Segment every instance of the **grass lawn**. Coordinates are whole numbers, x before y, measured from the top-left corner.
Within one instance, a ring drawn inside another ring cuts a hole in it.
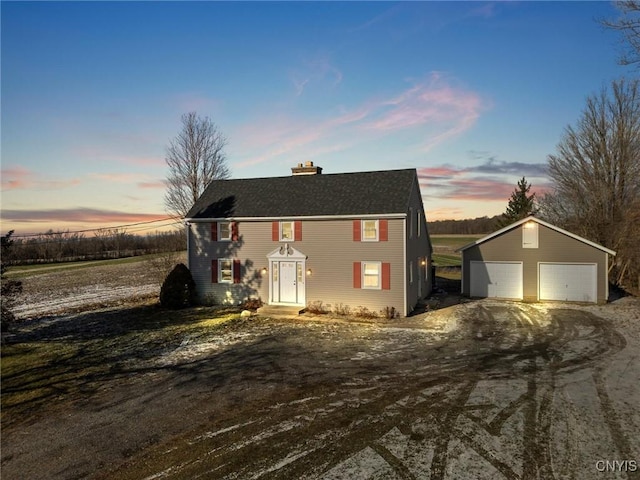
[[[461,256],[454,254],[441,254],[435,253],[432,255],[433,263],[436,267],[459,266],[461,265]]]
[[[104,387],[106,383],[141,373],[139,365],[146,360],[150,362],[164,353],[175,349],[184,341],[208,337],[237,322],[242,322],[239,309],[204,307],[173,311],[162,309],[154,302],[131,308],[92,312],[72,316],[43,324],[38,322],[21,326],[15,337],[2,347],[1,394],[1,414],[3,427],[24,419],[44,406],[52,407],[60,400],[80,394],[86,395]]]
[[[433,250],[433,262],[436,267],[448,267],[461,265],[461,253],[456,250],[484,236],[485,235],[430,235]]]

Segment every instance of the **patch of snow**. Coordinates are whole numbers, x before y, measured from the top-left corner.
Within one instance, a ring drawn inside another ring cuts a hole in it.
[[[270,468],[258,473],[251,478],[253,479],[257,479],[268,473],[270,473],[280,469],[285,466],[293,462],[302,457],[303,457],[315,450],[306,450],[308,451],[303,451],[299,453],[291,454],[287,455],[285,458],[278,462]]]

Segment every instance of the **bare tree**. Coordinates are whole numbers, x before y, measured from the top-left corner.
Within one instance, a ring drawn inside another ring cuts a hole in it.
[[[625,65],[630,65],[635,64],[640,66],[640,0],[624,0],[615,3],[622,15],[618,20],[602,20],[601,23],[608,28],[621,32],[626,46],[626,51],[620,56],[620,64]]]
[[[224,152],[227,140],[214,123],[207,117],[202,118],[193,111],[182,116],[182,130],[170,143],[167,149],[165,160],[169,168],[169,174],[167,180],[168,188],[165,198],[165,205],[169,213],[182,219],[212,180],[229,178],[230,173]]]
[[[588,98],[581,117],[575,127],[567,126],[564,135],[557,147],[557,154],[548,156],[548,173],[555,186],[554,193],[545,195],[541,202],[542,215],[549,220],[618,252],[614,267],[614,278],[619,283],[635,289],[638,285],[637,245],[626,241],[630,238],[640,238],[640,225],[637,221],[640,205],[640,108],[640,80],[612,82],[611,90],[604,89],[597,95]]]

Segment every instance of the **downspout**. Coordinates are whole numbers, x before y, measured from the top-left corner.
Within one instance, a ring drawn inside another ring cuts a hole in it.
[[[609,299],[609,254],[606,252],[604,252],[605,258],[605,302],[603,303],[607,303]],[[597,299],[596,297],[596,301],[597,303]]]
[[[407,263],[406,259],[407,255],[406,253],[407,245],[407,220],[406,215],[403,221],[403,228],[404,232],[403,245],[403,269],[402,267],[403,275],[403,294],[404,304],[403,308],[404,312],[404,317],[408,316],[408,309],[407,286]]]
[[[187,267],[190,271],[191,270],[190,265],[190,243],[191,234],[190,223],[187,221],[184,222],[187,232],[186,238],[187,256]]]

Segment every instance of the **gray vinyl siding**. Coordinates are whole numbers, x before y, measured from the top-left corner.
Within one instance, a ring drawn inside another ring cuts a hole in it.
[[[406,258],[407,266],[406,282],[407,286],[407,308],[409,312],[414,308],[419,299],[419,292],[421,298],[429,296],[432,290],[431,267],[431,245],[428,233],[426,219],[420,191],[416,180],[412,189],[409,204],[410,204],[411,218],[407,218],[406,232],[407,238]],[[409,264],[413,262],[413,283],[410,282]],[[422,266],[420,262],[422,258],[426,258],[426,265]],[[421,283],[420,290],[417,282]],[[409,237],[412,230],[413,236]],[[418,228],[418,220],[421,223]],[[418,219],[418,213],[420,213],[419,220]],[[411,226],[409,222],[414,223]]]
[[[523,224],[481,244],[469,248],[463,251],[463,279],[462,286],[463,294],[469,295],[470,289],[470,283],[469,274],[471,261],[523,261],[523,295],[525,300],[538,300],[538,262],[575,263],[597,263],[597,296],[599,304],[606,302],[607,283],[607,253],[580,241],[542,225],[538,223],[538,248],[522,248],[522,234]]]
[[[355,309],[360,305],[376,312],[387,306],[394,308],[406,315],[406,303],[403,292],[405,271],[403,253],[404,219],[388,219],[388,242],[353,242],[353,219],[340,220],[302,220],[302,240],[288,243],[307,256],[306,269],[311,269],[312,275],[305,275],[306,289],[306,303],[321,301],[331,309],[340,303]],[[238,303],[249,297],[259,297],[266,303],[269,299],[269,271],[263,279],[260,270],[268,265],[267,255],[284,243],[272,241],[272,221],[247,221],[238,223],[239,240],[235,242],[211,242],[210,237],[211,223],[192,223],[189,228],[189,266],[197,286],[200,301],[204,303]],[[353,288],[353,262],[376,261],[390,263],[390,290],[370,290]],[[215,258],[235,258],[241,261],[242,284],[216,284],[211,282],[211,260]]]

